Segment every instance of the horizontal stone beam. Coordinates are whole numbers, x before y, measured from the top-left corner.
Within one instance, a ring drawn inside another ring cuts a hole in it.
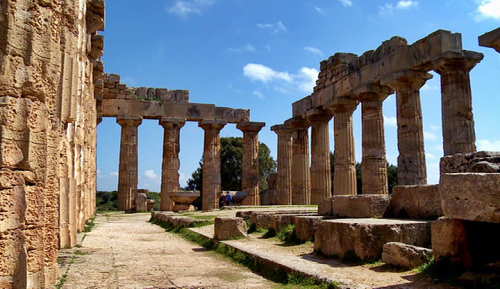
[[[182,103],[173,103],[158,101],[144,100],[110,99],[103,99],[102,104],[102,112],[104,117],[116,117],[120,115],[142,116],[145,119],[160,119],[164,117],[184,118],[188,121],[215,120],[224,120],[228,123],[238,123],[250,120],[250,111],[246,109],[237,109],[222,107],[217,107],[212,104]]]
[[[498,28],[494,30],[480,36],[479,39],[479,44],[480,46],[493,48],[498,52],[500,53],[500,28]]]

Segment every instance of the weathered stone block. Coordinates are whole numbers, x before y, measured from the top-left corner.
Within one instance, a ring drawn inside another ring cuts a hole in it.
[[[271,228],[275,230],[276,234],[277,233],[287,226],[290,225],[294,224],[294,219],[296,215],[292,214],[277,214],[273,216],[272,217],[271,224]]]
[[[240,211],[236,212],[236,217],[239,217],[244,219],[245,220],[249,220],[251,215],[254,212],[252,211]]]
[[[439,185],[422,185],[418,186],[397,186],[393,188],[393,193],[391,201],[391,217],[401,218],[422,219],[436,219],[441,216],[443,216],[443,212],[441,204],[441,198],[439,192]]]
[[[277,205],[278,203],[278,199],[277,201],[279,191],[276,189],[265,189],[267,190],[263,190],[260,195],[261,205]]]
[[[324,200],[318,204],[318,215],[324,216],[326,215],[330,216],[333,215],[333,197],[331,197],[329,198]]]
[[[349,218],[381,218],[385,216],[390,203],[391,197],[390,195],[362,195],[350,196],[346,195],[344,196],[334,196],[333,199],[332,211],[334,217]]]
[[[114,74],[109,74],[108,77],[108,82],[115,83],[119,83],[120,81],[120,75]]]
[[[324,221],[324,217],[320,216],[295,216],[294,219],[295,228],[296,232],[296,236],[299,240],[304,241],[308,241],[314,238],[318,225],[323,219]]]
[[[412,269],[420,266],[428,262],[432,255],[432,250],[425,248],[406,244],[397,242],[389,242],[384,245],[383,248],[382,258],[383,262],[390,265]]]
[[[478,151],[480,152],[468,153],[464,153],[451,155],[441,158],[440,165],[440,170],[441,174],[456,173],[465,173],[469,172],[482,173],[500,173],[500,152],[496,152]]]
[[[462,220],[445,218],[441,218],[432,223],[432,244],[433,252],[436,261],[447,259],[453,263],[459,263],[468,266],[472,266],[472,258],[467,241],[467,235],[465,222]]]
[[[247,237],[247,226],[245,221],[241,218],[216,218],[214,228],[214,238],[221,240],[226,240],[232,238],[243,237]]]
[[[135,200],[136,207],[136,211],[141,212],[147,211],[147,195],[143,193],[137,193]]]
[[[268,229],[272,226],[271,225],[272,218],[275,213],[269,212],[254,212],[250,214],[250,226],[251,226],[255,225],[255,229]]]
[[[500,223],[500,174],[476,173],[459,173],[457,174],[442,174],[441,177],[439,190],[442,201],[443,210],[446,217],[474,221]]]
[[[321,221],[318,226],[315,236],[315,242],[314,246],[315,250],[320,252],[327,256],[344,257],[353,253],[362,260],[366,261],[379,259],[381,257],[383,245],[389,242],[401,242],[407,244],[424,247],[430,246],[430,222],[424,221],[397,220],[391,219],[371,219],[349,219],[327,220]]]

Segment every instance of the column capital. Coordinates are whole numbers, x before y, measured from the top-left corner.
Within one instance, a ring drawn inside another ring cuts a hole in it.
[[[287,125],[291,127],[293,131],[302,129],[306,129],[310,127],[310,122],[308,119],[297,116],[299,117],[294,117],[289,119],[285,121],[285,125]]]
[[[432,74],[422,71],[404,70],[406,71],[400,71],[393,74],[381,80],[380,82],[382,85],[386,85],[397,91],[412,89],[419,89],[425,84],[427,80],[433,78]]]
[[[495,49],[499,54],[500,52],[500,28],[498,28],[494,30],[484,34],[479,37],[479,45],[485,47],[489,47]]]
[[[292,128],[288,125],[282,124],[278,125],[274,125],[269,129],[279,135],[285,135],[290,134],[293,132]]]
[[[116,120],[118,124],[119,124],[122,126],[139,126],[142,122],[143,118],[140,116],[122,115],[118,116],[117,116]]]
[[[159,121],[159,125],[163,126],[166,129],[173,129],[174,127],[178,129],[182,128],[185,125],[186,119],[181,118],[167,117],[162,117]]]
[[[223,120],[203,120],[199,122],[199,127],[200,127],[206,131],[207,130],[221,130],[227,123],[227,121]]]
[[[333,110],[334,113],[347,112],[353,113],[356,109],[359,103],[359,101],[355,99],[343,97],[344,98],[336,98],[334,102],[332,103],[328,109]]]
[[[314,108],[316,109],[307,110],[306,115],[307,119],[311,122],[326,122],[330,121],[333,116],[333,112],[330,110],[326,110]]]
[[[437,73],[442,74],[447,72],[460,70],[463,71],[469,71],[478,63],[484,58],[483,54],[478,52],[463,50],[458,50],[454,51],[446,51],[435,57],[432,61],[433,68]]]
[[[253,122],[247,121],[249,122],[241,122],[237,124],[237,129],[238,129],[245,133],[246,132],[258,132],[265,126],[265,122]]]
[[[356,88],[353,93],[360,102],[370,101],[377,100],[382,101],[386,99],[389,95],[394,93],[394,92],[391,88],[387,86],[377,85],[373,85],[369,84],[371,85],[364,85]]]

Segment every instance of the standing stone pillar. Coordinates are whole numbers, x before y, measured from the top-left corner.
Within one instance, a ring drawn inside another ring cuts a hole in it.
[[[460,153],[470,153],[476,151],[475,141],[476,139],[475,135],[474,120],[472,109],[472,99],[469,72],[476,64],[482,60],[483,54],[475,52],[462,50],[460,51],[448,51],[443,53],[433,61],[434,70],[441,75],[442,109],[443,139],[445,156]]]
[[[291,183],[292,167],[292,130],[289,126],[285,125],[276,125],[271,127],[271,130],[275,132],[278,136],[278,178],[277,183],[279,194],[278,192],[277,205],[292,205],[292,187]]]
[[[117,116],[117,123],[121,125],[122,129],[121,134],[120,159],[119,166],[118,195],[118,205],[117,203],[118,210],[128,210],[133,208],[133,201],[132,190],[137,189],[138,177],[138,127],[142,122],[142,117],[138,116]]]
[[[185,124],[185,119],[167,117],[163,117],[158,123],[164,128],[164,137],[163,152],[162,171],[161,194],[161,200],[160,207],[161,211],[173,211],[174,202],[169,198],[168,193],[174,191],[180,191],[179,180],[179,174],[180,162],[179,158],[180,148],[180,130]]]
[[[398,161],[398,172],[397,176],[399,185],[426,185],[427,181],[426,164],[424,142],[423,124],[420,94],[420,88],[424,85],[427,80],[432,78],[431,74],[425,72],[413,71],[407,71],[396,73],[387,80],[387,85],[396,91],[397,118],[398,134],[398,148],[399,152]]]
[[[383,110],[383,102],[389,94],[394,92],[387,87],[375,86],[370,86],[365,92],[361,92],[358,97],[362,104],[362,190],[363,194],[388,194],[388,186],[387,167]]]
[[[204,160],[203,167],[202,210],[209,210],[216,209],[219,207],[218,200],[218,194],[221,190],[221,164],[220,151],[221,147],[220,140],[220,131],[228,122],[221,120],[203,120],[199,122],[199,127],[205,130],[204,147],[204,152],[203,156]]]
[[[310,166],[309,143],[308,129],[310,125],[309,121],[300,118],[298,119],[293,119],[287,123],[292,127],[293,131],[292,160],[292,204],[295,205],[310,205],[310,194],[311,190],[310,181]]]
[[[260,181],[259,158],[259,148],[258,133],[266,124],[262,122],[242,122],[237,124],[237,128],[243,132],[243,152],[242,175],[242,190],[248,192],[248,196],[242,201],[242,205],[247,205],[256,206],[260,205]]]
[[[334,155],[335,159],[334,180],[334,195],[357,195],[356,176],[356,170],[355,147],[353,131],[353,113],[359,103],[351,99],[343,99],[333,106],[334,112],[334,132],[335,150]]]
[[[308,114],[308,118],[311,122],[311,135],[312,133],[311,148],[312,159],[311,168],[311,204],[317,205],[327,198],[331,197],[332,192],[331,187],[331,172],[330,153],[329,130],[329,122],[333,115],[331,112],[317,109],[313,109]]]

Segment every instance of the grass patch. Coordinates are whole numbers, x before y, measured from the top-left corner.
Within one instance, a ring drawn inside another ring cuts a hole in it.
[[[176,233],[185,239],[217,253],[229,259],[250,269],[255,273],[275,282],[283,284],[284,287],[278,287],[281,288],[323,288],[325,289],[336,288],[342,283],[325,283],[313,277],[309,277],[297,272],[287,274],[282,268],[266,267],[263,261],[251,255],[245,253],[232,247],[220,242],[215,242],[211,239],[183,227],[176,228],[172,223],[160,221],[156,219],[151,221],[152,223],[160,226],[169,232]]]
[[[66,282],[67,281],[68,273],[72,264],[73,264],[77,257],[74,255],[73,255],[68,265],[68,267],[63,275],[59,280],[58,284],[55,285],[56,289],[61,289]]]
[[[266,233],[262,236],[263,239],[267,239],[272,238],[276,236],[276,232],[273,228],[269,228]]]
[[[438,262],[432,257],[428,263],[424,264],[419,267],[414,269],[414,271],[423,275],[428,276],[434,279],[439,282],[456,283],[460,276],[464,274],[466,270],[463,266],[455,264],[451,262],[446,258]]]
[[[80,251],[78,250],[74,252],[74,255],[78,256],[85,255],[89,255],[90,253],[91,252]]]
[[[279,240],[286,244],[291,245],[296,245],[300,244],[305,243],[297,238],[296,233],[295,226],[294,224],[290,224],[280,230],[276,236]]]
[[[93,217],[86,222],[84,232],[86,233],[91,231],[95,226],[95,221],[96,215],[93,216]]]

